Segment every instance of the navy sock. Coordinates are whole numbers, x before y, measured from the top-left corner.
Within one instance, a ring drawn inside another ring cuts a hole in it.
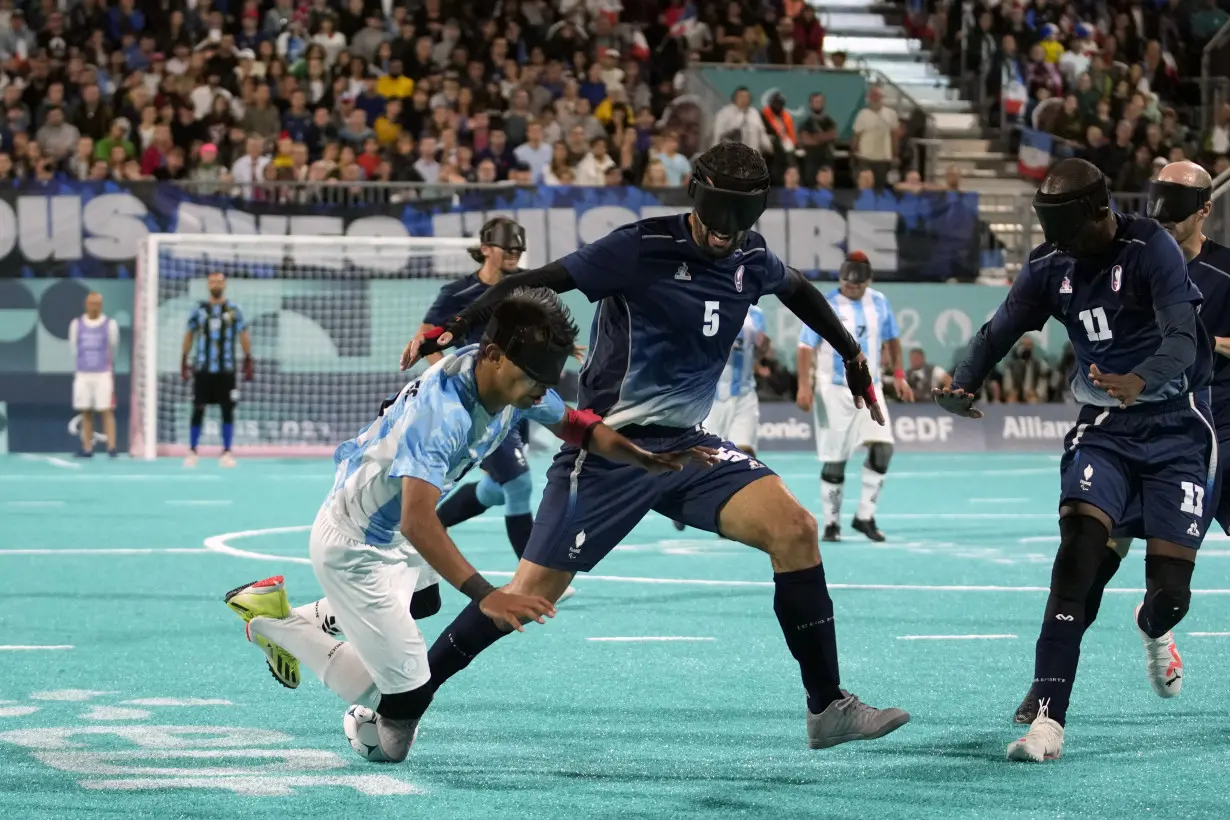
[[[234,435],[234,427],[233,423],[223,423],[221,427],[223,450],[228,453],[231,449]]]
[[[1107,553],[1104,557],[1100,566],[1093,586],[1090,590],[1085,602],[1085,625],[1086,629],[1095,621],[1099,611],[1105,588],[1119,569],[1121,562],[1120,556],[1112,549],[1107,549]]]
[[[1080,642],[1086,627],[1085,603],[1061,599],[1051,592],[1035,651],[1034,696],[1047,705],[1049,717],[1064,726],[1080,653]]]
[[[482,613],[477,603],[471,601],[438,637],[430,649],[428,655],[431,678],[427,686],[431,687],[433,692],[448,679],[465,668],[476,656],[508,633],[501,630],[492,620]]]
[[[190,426],[190,449],[195,452],[198,446],[199,441],[201,437],[202,428],[199,424]]]
[[[460,486],[437,507],[437,514],[441,523],[446,529],[461,523],[483,513],[488,508],[477,499],[477,483],[471,482]]]
[[[529,513],[520,515],[510,515],[505,517],[506,530],[513,549],[518,559],[521,559],[530,539],[533,526],[533,516]]]
[[[827,589],[823,564],[807,569],[775,574],[774,609],[791,653],[799,664],[807,697],[808,710],[813,714],[819,714],[831,703],[843,697],[839,687],[839,674],[833,605]]]

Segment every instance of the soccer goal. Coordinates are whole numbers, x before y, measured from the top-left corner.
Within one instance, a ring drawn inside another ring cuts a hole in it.
[[[206,279],[215,270],[226,274],[225,297],[240,309],[251,340],[256,378],[246,383],[239,375],[233,451],[240,456],[329,456],[338,443],[354,435],[373,418],[382,398],[400,389],[407,377],[397,371],[399,356],[445,281],[474,272],[477,266],[467,251],[478,243],[475,239],[176,234],[153,234],[143,241],[136,265],[130,451],[135,458],[183,455],[188,451],[193,386],[181,378],[180,363],[190,312],[210,298]],[[201,442],[202,455],[220,448],[220,418],[217,408],[208,409]],[[235,350],[236,365],[243,355]]]

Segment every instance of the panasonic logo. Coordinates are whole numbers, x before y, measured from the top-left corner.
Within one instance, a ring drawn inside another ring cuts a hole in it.
[[[812,426],[807,423],[794,418],[779,422],[764,422],[759,425],[759,438],[766,440],[793,440],[804,441],[812,439]]]

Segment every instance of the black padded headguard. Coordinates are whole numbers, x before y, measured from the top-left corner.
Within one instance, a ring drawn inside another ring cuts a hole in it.
[[[531,378],[543,385],[554,386],[559,383],[563,369],[574,350],[577,329],[568,310],[553,291],[545,288],[523,288],[515,291],[496,307],[484,331],[483,344],[496,344],[507,357]]]
[[[1147,215],[1163,224],[1172,224],[1182,222],[1207,204],[1211,197],[1211,188],[1185,185],[1181,183],[1153,181],[1150,186],[1147,210]]]
[[[851,251],[840,267],[838,277],[840,281],[856,284],[863,284],[868,282],[872,279],[873,273],[868,257],[861,251]]]
[[[1109,190],[1104,176],[1100,171],[1091,183],[1074,191],[1058,194],[1043,194],[1040,189],[1033,199],[1033,207],[1047,241],[1062,249],[1069,245],[1087,225],[1105,219],[1110,209]]]
[[[481,245],[487,245],[501,248],[507,252],[519,252],[523,253],[526,249],[526,240],[525,229],[515,221],[507,217],[496,217],[487,221],[480,230],[479,235],[480,247],[470,248],[470,255],[477,262],[482,263],[485,259],[482,254]]]
[[[771,183],[768,168],[763,159],[755,150],[738,143],[720,143],[697,158],[688,186],[688,192],[693,202],[696,216],[708,230],[726,237],[738,237],[752,228],[768,206],[768,197]],[[734,177],[725,166],[732,161],[756,169],[751,177]]]

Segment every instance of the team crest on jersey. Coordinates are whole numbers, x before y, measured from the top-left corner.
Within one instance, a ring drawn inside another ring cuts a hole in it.
[[[1073,291],[1070,279],[1069,277],[1065,276],[1060,286],[1059,293],[1062,294],[1072,294]]]
[[[1112,291],[1117,292],[1121,289],[1123,271],[1121,266],[1115,265],[1111,271],[1111,283]]]
[[[688,270],[687,263],[685,262],[679,266],[674,275],[674,279],[684,281],[691,281],[691,276]]]
[[[742,264],[736,270],[734,276],[735,285],[737,292],[742,292],[743,288],[743,283],[745,268]]]

